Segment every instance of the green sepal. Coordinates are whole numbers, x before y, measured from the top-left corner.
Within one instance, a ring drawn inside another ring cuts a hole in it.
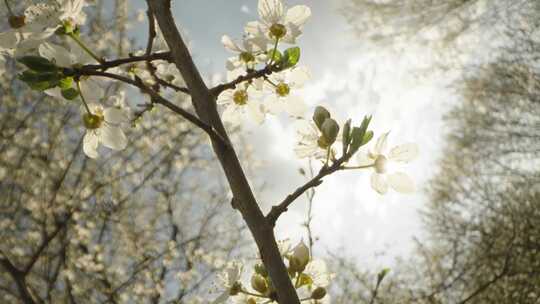
[[[63,90],[65,90],[71,88],[73,84],[73,78],[71,77],[65,77],[61,79],[60,79],[59,83],[59,87]]]
[[[301,52],[299,47],[293,47],[286,50],[285,51],[281,59],[281,66],[284,68],[289,68],[295,66],[299,61]]]
[[[20,58],[16,59],[23,64],[31,70],[38,72],[53,72],[57,70],[58,68],[54,63],[44,57],[36,56],[28,55],[30,56],[24,56]]]
[[[79,91],[73,88],[68,88],[66,89],[61,90],[61,93],[64,98],[68,100],[72,100],[78,97],[79,95]]]

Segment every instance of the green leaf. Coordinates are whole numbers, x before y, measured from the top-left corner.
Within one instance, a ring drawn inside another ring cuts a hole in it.
[[[73,78],[71,77],[63,77],[59,82],[59,87],[64,90],[67,89],[71,88],[73,84]]]
[[[272,50],[267,51],[267,54],[268,58],[272,60],[272,62],[280,62],[282,59],[282,54],[279,50],[275,50],[275,54],[273,48]],[[273,54],[273,59],[272,57]]]
[[[361,145],[362,146],[366,144],[372,139],[374,135],[373,131],[369,130],[371,131],[367,131],[364,135],[362,140]]]
[[[37,72],[53,72],[57,70],[58,69],[56,65],[54,63],[43,57],[37,56],[33,56],[29,55],[31,56],[25,56],[18,59],[18,61],[25,65],[26,66],[30,69]]]
[[[40,91],[44,91],[55,87],[56,85],[52,83],[47,81],[42,81],[44,82],[38,82],[28,83],[29,87],[34,90]]]
[[[281,60],[281,63],[284,68],[289,68],[295,66],[299,61],[301,52],[299,47],[293,47],[288,49],[284,52],[283,57]]]
[[[343,127],[342,137],[343,145],[343,155],[345,155],[350,144],[351,138],[351,119],[347,120]]]
[[[18,78],[22,81],[28,84],[32,89],[42,91],[52,88],[58,85],[58,81],[59,81],[57,73],[37,73],[31,70],[27,70],[20,74],[19,74]]]
[[[68,100],[72,100],[78,97],[79,95],[79,91],[73,88],[69,88],[67,89],[63,89],[61,92],[61,93],[64,98]]]

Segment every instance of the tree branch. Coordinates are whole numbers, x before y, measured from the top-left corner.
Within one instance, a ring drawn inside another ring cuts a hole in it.
[[[105,61],[100,64],[91,64],[82,66],[84,69],[105,70],[125,64],[143,61],[149,61],[160,60],[171,61],[171,56],[170,58],[171,52],[159,52],[159,53],[140,55],[142,56],[131,56],[127,58],[123,58],[109,61]]]
[[[1,251],[0,256],[4,256],[4,258],[0,258],[0,263],[3,267],[11,276],[15,282],[20,296],[22,300],[25,304],[36,304],[36,303],[26,285],[25,274],[17,268],[14,265]]]
[[[203,130],[213,139],[219,141],[224,145],[228,147],[231,144],[226,140],[209,125],[199,119],[199,118],[169,101],[147,86],[139,79],[134,80],[130,78],[121,75],[89,69],[86,69],[75,69],[73,74],[104,77],[121,81],[134,86],[150,96],[153,102],[163,105],[192,123]]]
[[[335,172],[343,169],[342,164],[346,162],[350,157],[350,155],[346,155],[337,160],[330,166],[323,166],[319,171],[317,175],[303,185],[298,188],[292,193],[287,196],[281,203],[272,207],[270,212],[268,213],[266,217],[269,223],[274,227],[277,220],[281,214],[287,211],[289,206],[298,198],[303,195],[306,191],[312,188],[319,186],[323,182],[323,178]]]
[[[212,145],[224,171],[237,204],[238,208],[242,215],[255,240],[264,263],[277,292],[277,299],[280,304],[300,304],[300,300],[290,279],[277,245],[272,227],[267,221],[259,207],[235,152],[233,147],[229,148],[222,143],[213,139]],[[165,39],[172,53],[173,60],[183,77],[191,94],[193,104],[199,117],[206,123],[212,126],[228,143],[228,136],[217,110],[214,93],[207,88],[193,61],[189,52],[177,28],[172,14],[169,0],[148,0]]]

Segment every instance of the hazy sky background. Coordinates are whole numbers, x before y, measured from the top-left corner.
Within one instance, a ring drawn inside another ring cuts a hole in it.
[[[447,86],[449,82],[436,75],[418,76],[418,70],[430,66],[432,55],[428,49],[412,46],[403,50],[394,50],[387,48],[372,48],[353,35],[344,19],[337,11],[339,1],[291,1],[287,5],[305,4],[311,7],[312,15],[298,44],[302,50],[301,64],[310,67],[313,78],[304,90],[303,95],[310,106],[324,105],[342,122],[349,118],[359,124],[364,114],[373,114],[373,128],[377,135],[390,130],[390,146],[407,142],[417,142],[421,149],[421,157],[404,169],[416,180],[419,190],[415,195],[402,195],[391,192],[384,196],[378,195],[369,186],[370,171],[341,172],[329,177],[317,190],[314,205],[313,232],[319,239],[314,254],[322,254],[329,250],[355,257],[361,265],[389,265],[395,256],[406,255],[413,247],[413,236],[421,237],[422,229],[418,214],[428,199],[423,191],[428,180],[436,170],[444,131],[441,118],[454,98]],[[206,75],[225,72],[225,59],[230,55],[221,44],[221,36],[225,34],[241,39],[245,22],[257,19],[257,0],[184,0],[172,2],[178,23],[189,39],[196,62]],[[293,151],[295,136],[293,121],[284,117],[269,117],[263,126],[249,126],[248,141],[254,146],[256,158],[266,164],[256,172],[265,182],[265,191],[256,194],[267,210],[272,203],[278,202],[304,182],[297,169],[307,163],[297,159]],[[306,235],[301,223],[306,220],[307,202],[303,199],[297,201],[291,210],[281,217],[277,226],[278,237],[298,240]],[[388,251],[387,255],[374,257],[383,251]],[[136,5],[145,8],[140,0]]]

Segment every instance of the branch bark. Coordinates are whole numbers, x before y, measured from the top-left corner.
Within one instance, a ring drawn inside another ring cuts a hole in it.
[[[276,242],[272,225],[267,220],[259,207],[235,152],[231,145],[226,145],[212,138],[213,148],[221,164],[235,199],[235,205],[242,215],[255,240],[264,263],[268,271],[277,292],[277,301],[281,304],[299,304],[300,301],[288,274]],[[208,89],[195,65],[187,48],[177,28],[171,12],[170,0],[147,0],[161,29],[166,42],[172,54],[172,59],[182,75],[191,94],[194,107],[201,120],[210,125],[224,138],[229,141],[227,133],[217,111],[214,94]]]

